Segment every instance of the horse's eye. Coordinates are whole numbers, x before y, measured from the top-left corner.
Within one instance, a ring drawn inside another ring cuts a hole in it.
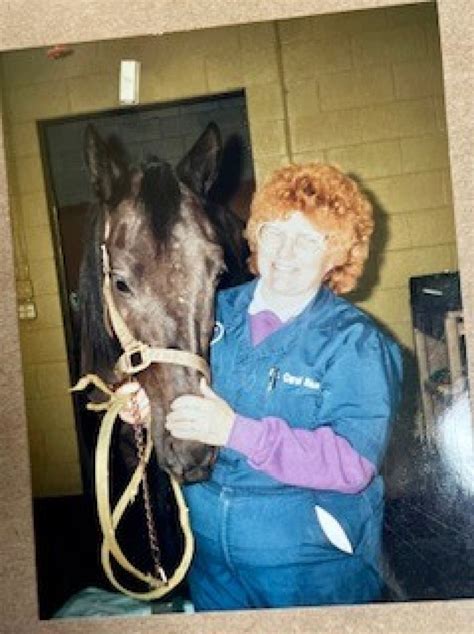
[[[220,279],[224,274],[228,272],[228,269],[226,265],[224,264],[223,263],[219,269],[218,268],[217,274],[217,278]]]
[[[128,294],[131,292],[130,289],[124,280],[119,278],[114,279],[116,289],[121,293]]]
[[[228,271],[227,267],[223,264],[216,272],[215,280],[214,282],[217,288],[219,288],[224,284],[226,279],[225,276]]]

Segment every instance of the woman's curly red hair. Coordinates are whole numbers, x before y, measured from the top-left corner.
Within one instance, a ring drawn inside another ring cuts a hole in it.
[[[372,205],[355,181],[333,166],[319,163],[312,163],[304,165],[292,165],[276,170],[267,182],[255,194],[252,202],[246,233],[251,253],[250,260],[250,267],[253,273],[258,273],[257,258],[257,228],[264,222],[285,219],[296,211],[302,212],[315,227],[327,235],[328,247],[334,256],[336,264],[323,281],[337,294],[346,293],[354,289],[358,280],[362,273],[364,264],[368,256],[370,237],[374,228]]]

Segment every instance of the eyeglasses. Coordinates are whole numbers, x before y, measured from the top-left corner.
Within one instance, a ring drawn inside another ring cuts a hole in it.
[[[271,253],[279,251],[284,245],[288,239],[291,239],[297,252],[302,252],[306,255],[308,255],[322,251],[325,247],[327,236],[323,236],[319,237],[306,233],[291,234],[276,223],[270,222],[265,222],[258,227],[257,234],[257,240],[260,247],[266,251]]]

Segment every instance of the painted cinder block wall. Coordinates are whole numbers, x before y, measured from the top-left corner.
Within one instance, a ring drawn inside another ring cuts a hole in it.
[[[440,48],[435,6],[431,5],[414,6],[332,15],[282,23],[279,30],[287,98],[292,159],[298,162],[319,158],[336,164],[358,177],[376,200],[378,225],[368,269],[360,290],[355,296],[361,306],[376,316],[408,347],[413,347],[408,291],[409,276],[453,269],[457,266],[444,105]]]
[[[124,58],[140,59],[142,65],[140,99],[143,104],[245,88],[257,181],[261,182],[272,169],[289,161],[327,160],[358,176],[380,204],[378,232],[362,290],[354,299],[386,325],[407,346],[412,347],[408,291],[408,276],[456,268],[456,251],[449,174],[439,41],[435,5],[426,4],[393,8],[151,37],[76,45],[72,56],[56,61],[47,60],[44,49],[10,53],[2,55],[10,195],[15,234],[18,295],[23,298],[32,291],[37,310],[37,320],[20,322],[20,326],[34,494],[38,496],[76,494],[81,488],[71,401],[67,391],[69,384],[65,343],[46,197],[35,122],[40,119],[94,112],[117,107],[119,61]]]

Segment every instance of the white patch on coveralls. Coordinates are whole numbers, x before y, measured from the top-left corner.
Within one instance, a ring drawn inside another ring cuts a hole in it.
[[[302,386],[315,390],[320,390],[320,382],[317,381],[309,377],[293,375],[286,371],[283,375],[283,382],[289,385]]]
[[[212,338],[209,345],[213,345],[221,340],[224,334],[225,330],[225,329],[222,323],[218,321],[216,321],[214,325],[214,328]]]
[[[324,533],[331,544],[340,550],[348,554],[353,554],[353,549],[350,541],[344,529],[334,516],[318,505],[315,505],[315,512],[320,525]]]

